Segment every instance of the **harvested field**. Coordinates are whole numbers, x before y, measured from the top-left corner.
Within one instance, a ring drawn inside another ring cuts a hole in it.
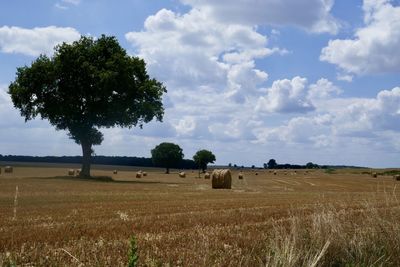
[[[16,264],[90,266],[123,266],[127,264],[130,236],[135,235],[138,241],[139,261],[140,266],[305,266],[315,262],[317,266],[343,265],[350,262],[360,266],[378,265],[391,266],[400,266],[400,212],[398,183],[390,176],[373,177],[353,170],[349,171],[343,170],[330,174],[318,170],[306,171],[298,170],[298,175],[288,175],[283,171],[271,172],[259,170],[257,175],[252,171],[244,172],[245,180],[238,180],[238,171],[232,171],[232,190],[211,190],[211,181],[206,179],[196,179],[198,173],[186,172],[186,179],[179,178],[178,171],[171,170],[171,174],[165,174],[163,169],[142,169],[150,175],[141,179],[135,179],[138,168],[118,168],[118,174],[112,174],[116,166],[94,168],[92,175],[113,177],[113,181],[99,180],[84,180],[66,175],[70,166],[14,166],[14,173],[0,175],[0,266],[11,262]],[[289,256],[293,258],[292,264],[283,265]]]

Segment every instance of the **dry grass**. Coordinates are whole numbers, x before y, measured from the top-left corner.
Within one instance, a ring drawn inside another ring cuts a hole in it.
[[[211,190],[211,180],[196,179],[196,173],[187,173],[187,179],[180,179],[176,171],[167,176],[162,170],[145,170],[152,175],[135,180],[136,169],[120,169],[117,174],[112,175],[113,168],[93,171],[98,176],[113,176],[114,181],[86,180],[65,176],[67,168],[24,168],[16,166],[13,174],[0,175],[0,266],[13,262],[19,265],[124,266],[128,259],[129,239],[133,234],[137,237],[139,250],[139,262],[141,266],[344,266],[400,266],[400,207],[395,182],[391,177],[373,178],[369,174],[364,175],[341,171],[336,174],[328,174],[318,171],[297,171],[298,175],[285,174],[283,170],[275,174],[258,170],[257,176],[252,172],[245,172],[246,180],[232,179],[232,190]],[[236,171],[231,176],[238,177]]]

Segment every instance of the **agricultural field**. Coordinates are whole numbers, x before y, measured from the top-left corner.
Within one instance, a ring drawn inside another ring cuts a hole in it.
[[[4,164],[0,178],[0,265],[43,266],[127,266],[131,237],[136,236],[139,261],[139,266],[345,266],[400,266],[400,192],[398,184],[390,175],[379,175],[374,179],[366,169],[316,170],[277,170],[276,175],[270,170],[243,170],[244,179],[238,180],[238,170],[232,170],[232,189],[212,189],[210,179],[198,178],[198,171],[186,171],[186,178],[180,178],[176,169],[167,175],[163,169],[140,169],[147,172],[147,177],[135,178],[138,168],[107,166],[93,166],[92,175],[104,178],[85,180],[68,175],[68,170],[78,165],[14,165],[13,173],[4,173]],[[112,174],[114,169],[118,170],[118,174]],[[112,181],[106,180],[107,176],[112,177]],[[384,170],[374,170],[380,174]]]

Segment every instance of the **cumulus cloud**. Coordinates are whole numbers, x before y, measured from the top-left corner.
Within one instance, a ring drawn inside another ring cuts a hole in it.
[[[263,25],[294,26],[299,27],[308,31],[318,33],[326,32],[335,34],[340,27],[340,23],[330,14],[334,1],[332,0],[296,0],[298,1],[284,0],[279,1],[273,0],[268,0],[262,1],[256,0],[240,1],[218,0],[220,1],[206,0],[180,0],[184,3],[193,6],[206,12],[212,17],[221,22],[226,23],[237,23],[249,25]]]
[[[262,111],[280,113],[302,113],[314,110],[315,108],[311,102],[307,97],[307,79],[298,76],[290,80],[286,79],[274,81],[271,88],[267,89],[267,95],[260,97],[256,106],[256,111]]]
[[[278,127],[272,128],[260,128],[255,131],[258,141],[262,143],[274,142],[278,141],[286,144],[301,143],[311,143],[317,146],[326,146],[331,143],[327,135],[329,131],[332,121],[333,117],[329,114],[325,114],[323,115],[319,115],[312,117],[295,117],[291,119],[285,124]]]
[[[356,30],[353,39],[338,39],[329,41],[328,46],[322,49],[320,57],[321,60],[337,65],[341,69],[348,73],[359,74],[379,73],[390,72],[399,72],[400,70],[400,32],[400,7],[394,5],[388,0],[364,0],[363,9],[365,26]],[[348,81],[349,76],[345,76]]]
[[[144,30],[140,32],[130,32],[125,35],[127,40],[135,47],[135,52],[145,59],[148,64],[149,71],[172,87],[187,87],[187,89],[195,90],[200,86],[214,87],[216,91],[231,89],[233,96],[239,90],[250,90],[246,83],[250,82],[253,86],[264,82],[268,77],[266,73],[255,68],[254,59],[263,58],[275,53],[284,54],[286,50],[267,47],[268,41],[267,37],[257,32],[254,27],[235,24],[225,25],[215,21],[199,10],[194,9],[183,15],[177,14],[169,10],[163,9],[154,15],[147,18],[144,25]]]
[[[365,145],[372,146],[377,149],[393,150],[399,152],[399,142],[393,137],[400,136],[400,126],[398,122],[400,121],[400,88],[396,87],[391,90],[384,90],[378,93],[375,98],[338,98],[333,100],[335,108],[325,107],[318,107],[316,111],[308,116],[302,116],[290,118],[287,122],[275,127],[265,127],[264,124],[254,129],[254,133],[259,143],[271,143],[278,142],[284,145],[289,145],[295,143],[300,144],[311,145],[315,147],[329,147],[333,148],[338,146],[345,145],[349,142],[356,142],[360,145]],[[324,85],[327,81],[320,80]]]
[[[0,51],[4,53],[18,53],[30,56],[37,56],[40,54],[52,54],[54,47],[63,42],[72,42],[80,38],[80,34],[76,29],[68,27],[63,28],[63,27],[50,26],[46,27],[38,27],[31,29],[16,27],[2,26],[4,27],[0,27]]]
[[[377,97],[372,99],[359,99],[354,101],[342,111],[339,111],[336,116],[335,125],[335,131],[340,134],[353,135],[363,135],[377,134],[383,131],[391,131],[400,132],[400,126],[398,122],[400,121],[400,87],[396,87],[391,90],[384,90],[378,93]]]
[[[288,51],[275,47],[268,47],[268,37],[258,32],[256,27],[232,23],[228,25],[218,21],[202,10],[194,8],[185,13],[179,14],[169,10],[163,9],[146,19],[143,30],[139,32],[130,32],[125,35],[126,39],[133,45],[134,53],[145,59],[150,74],[166,84],[168,91],[166,114],[170,114],[164,122],[171,124],[180,138],[230,140],[244,138],[250,138],[251,135],[245,135],[247,131],[233,128],[248,125],[243,121],[248,120],[246,113],[252,114],[254,106],[252,99],[258,95],[260,88],[268,79],[268,74],[264,71],[257,68],[256,59],[264,58],[274,54],[283,55]],[[231,131],[221,130],[221,124],[231,124]]]
[[[314,101],[318,99],[329,99],[334,95],[338,95],[342,93],[342,91],[339,87],[335,86],[332,82],[324,78],[320,78],[315,84],[311,84],[309,87],[309,91],[308,92],[307,97],[310,101]]]

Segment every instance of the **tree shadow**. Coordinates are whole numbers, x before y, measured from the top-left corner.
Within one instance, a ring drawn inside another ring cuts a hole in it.
[[[32,177],[32,179],[37,179],[58,180],[66,180],[75,181],[79,182],[80,181],[109,183],[118,184],[181,184],[183,183],[167,182],[157,181],[135,180],[114,180],[112,177],[108,176],[93,176],[89,178],[88,177],[66,176],[55,176],[53,177]]]

